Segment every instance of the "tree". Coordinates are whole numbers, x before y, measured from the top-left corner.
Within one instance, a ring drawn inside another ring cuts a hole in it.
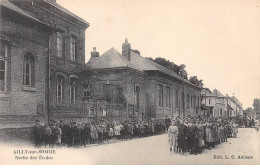
[[[158,57],[153,60],[153,59],[149,57],[146,59],[148,59],[155,62],[156,63],[162,66],[163,66],[168,69],[173,71],[183,78],[188,80],[188,74],[186,70],[185,71],[186,66],[183,64],[182,64],[179,66],[175,64],[175,63],[165,59],[165,58]],[[192,83],[196,85],[196,86],[203,87],[203,80],[199,80],[198,81],[197,76],[194,76],[190,78],[191,82]]]
[[[198,80],[197,76],[191,76],[189,79],[190,82],[199,87],[203,87],[204,83],[203,85],[203,80]]]
[[[173,71],[178,74],[179,74],[180,68],[180,67],[173,62],[169,62],[171,61],[164,59],[166,58],[156,57],[158,58],[154,59],[154,62],[163,66]]]
[[[185,69],[186,66],[183,64],[182,64],[178,67],[180,67],[179,70],[178,74],[185,79],[188,79],[188,74]]]

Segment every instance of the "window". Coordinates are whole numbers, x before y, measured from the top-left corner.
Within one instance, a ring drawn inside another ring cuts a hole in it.
[[[183,91],[181,96],[183,97],[181,97],[182,103],[182,109],[186,108],[185,107],[185,98],[184,93]]]
[[[65,46],[65,42],[64,33],[62,32],[57,32],[57,56],[59,57],[63,57],[64,55]]]
[[[63,103],[63,92],[64,78],[61,76],[57,76],[57,102],[59,103]]]
[[[140,103],[140,86],[135,86],[135,101],[136,109],[138,109],[139,111]]]
[[[70,103],[75,103],[76,101],[76,80],[78,79],[72,78],[71,77],[70,86]]]
[[[6,89],[5,90],[6,86],[6,60],[2,59],[0,59],[0,91],[5,91]]]
[[[193,106],[193,98],[191,94],[190,99],[190,104],[192,108]]]
[[[178,108],[178,90],[174,91],[176,92],[175,95],[175,107]]]
[[[168,87],[166,87],[166,107],[170,107],[171,106],[170,95],[170,88]]]
[[[189,93],[187,93],[187,97],[186,98],[187,102],[186,106],[187,104],[187,109],[189,109],[190,105],[190,100],[189,102],[190,98]]]
[[[128,108],[129,112],[129,115],[135,115],[134,109],[134,105],[129,105],[129,110]]]
[[[89,116],[94,116],[95,115],[94,112],[94,107],[92,105],[89,110]]]
[[[193,102],[194,100],[193,104],[194,102],[194,107],[196,107],[196,95],[194,95],[194,99]]]
[[[71,61],[75,62],[76,60],[76,37],[72,36],[71,38],[70,45],[70,49]]]
[[[211,99],[209,99],[209,105],[211,103]]]
[[[163,107],[163,85],[160,85],[159,83],[159,106],[162,107]]]
[[[23,84],[27,86],[33,86],[34,84],[34,77],[35,73],[34,75],[35,69],[34,71],[35,64],[35,60],[33,55],[31,54],[33,53],[28,52],[24,57],[24,77]]]
[[[0,91],[6,91],[6,80],[7,72],[6,74],[7,70],[7,44],[3,42],[1,42],[1,46],[0,50],[1,48],[0,59]]]
[[[83,96],[84,98],[89,97],[90,97],[91,94],[89,90],[84,90],[83,92]]]

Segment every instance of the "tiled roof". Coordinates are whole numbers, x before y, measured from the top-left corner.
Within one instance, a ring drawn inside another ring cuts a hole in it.
[[[125,59],[123,57],[120,53],[113,48],[111,48],[102,55],[103,56],[97,57],[91,57],[87,64],[86,65],[86,69],[99,69],[116,68],[129,67],[141,71],[141,69],[139,69],[131,63]]]
[[[111,48],[106,52],[99,57],[91,57],[84,69],[100,69],[119,68],[128,67],[142,72],[149,71],[159,71],[168,75],[171,76],[196,87],[195,85],[184,79],[174,72],[152,61],[147,59],[136,53],[132,51],[131,50],[130,61],[119,53],[118,51],[113,48]]]

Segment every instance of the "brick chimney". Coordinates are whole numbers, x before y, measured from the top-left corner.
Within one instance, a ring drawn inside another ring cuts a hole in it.
[[[131,48],[131,44],[127,42],[129,41],[126,39],[125,40],[125,41],[122,45],[122,55],[128,59],[130,62]]]
[[[93,47],[93,51],[91,53],[91,57],[99,57],[99,52],[96,51],[96,47]]]

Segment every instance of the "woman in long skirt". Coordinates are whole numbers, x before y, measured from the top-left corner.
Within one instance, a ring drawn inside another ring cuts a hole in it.
[[[177,146],[178,129],[178,128],[175,124],[175,120],[174,122],[173,120],[169,128],[168,129],[168,138],[170,139],[168,139],[170,151],[172,154],[172,150],[173,148],[175,153],[176,152]]]
[[[232,125],[232,135],[235,139],[238,132],[238,125],[235,121]]]
[[[198,135],[199,147],[199,151],[197,152],[201,153],[203,148],[205,144],[204,137],[205,136],[204,133],[204,125],[202,121],[199,121],[201,122],[197,121],[200,122],[198,124],[197,128],[198,126]]]
[[[213,146],[213,142],[212,129],[212,124],[211,123],[207,123],[206,126],[206,142],[209,149],[210,151],[212,147]]]

